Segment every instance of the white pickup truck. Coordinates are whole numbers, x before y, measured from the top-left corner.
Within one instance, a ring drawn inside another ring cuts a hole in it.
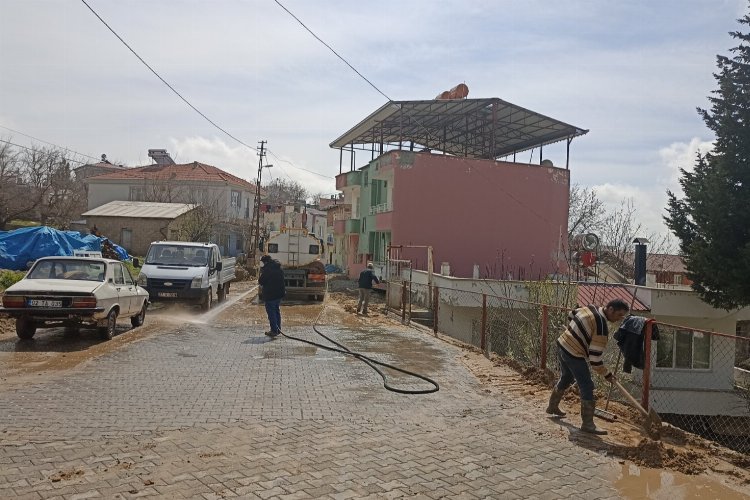
[[[219,302],[223,301],[229,292],[231,282],[235,279],[236,258],[222,258],[219,247],[215,244],[193,242],[161,241],[151,243],[138,279],[138,284],[147,290],[151,301],[178,301],[200,304],[204,310],[210,309],[213,303],[214,293]]]

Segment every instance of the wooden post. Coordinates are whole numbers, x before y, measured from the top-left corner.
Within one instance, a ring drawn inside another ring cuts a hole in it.
[[[652,330],[652,325],[655,320],[648,320],[646,323],[644,349],[644,353],[645,361],[644,359],[643,380],[642,405],[644,409],[649,410],[651,367],[651,352]]]
[[[548,334],[549,317],[548,314],[548,305],[542,305],[542,325],[541,346],[541,350],[540,369],[545,370],[547,366],[547,356]]]
[[[433,309],[433,333],[437,338],[438,330],[439,305],[439,289],[436,285],[434,288]]]
[[[488,354],[487,345],[486,331],[487,315],[487,305],[486,307],[487,300],[487,296],[484,292],[482,295],[482,309],[481,326],[480,347],[483,352],[485,356],[489,358]]]

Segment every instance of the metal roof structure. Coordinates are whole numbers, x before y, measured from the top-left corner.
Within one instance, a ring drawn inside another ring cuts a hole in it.
[[[389,101],[340,137],[330,143],[330,147],[345,150],[361,149],[374,152],[378,148],[381,154],[385,145],[398,145],[400,149],[407,143],[412,151],[415,146],[466,158],[495,159],[561,141],[568,140],[568,146],[574,137],[586,134],[588,130],[574,126],[497,98],[475,99],[445,99],[402,101]]]
[[[579,306],[585,306],[591,304],[599,306],[604,306],[610,301],[618,298],[623,300],[630,306],[632,303],[631,312],[645,312],[650,311],[650,307],[643,302],[635,296],[631,292],[625,285],[618,284],[596,283],[579,283],[577,289],[577,302]]]
[[[88,211],[82,214],[83,217],[91,216],[125,217],[140,218],[167,219],[174,219],[183,214],[197,207],[195,205],[176,203],[167,203],[132,201],[113,201]]]

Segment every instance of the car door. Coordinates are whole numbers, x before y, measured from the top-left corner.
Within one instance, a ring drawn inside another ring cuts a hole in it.
[[[122,264],[118,263],[113,264],[114,278],[114,285],[118,295],[118,301],[120,308],[120,316],[124,316],[126,317],[130,315],[131,307],[130,303],[131,299],[125,281]]]
[[[140,310],[141,303],[139,299],[136,281],[132,276],[127,266],[122,265],[123,274],[125,285],[123,289],[128,295],[130,314],[137,314]]]

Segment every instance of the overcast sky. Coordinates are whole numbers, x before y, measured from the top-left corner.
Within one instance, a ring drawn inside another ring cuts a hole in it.
[[[636,201],[641,220],[651,231],[667,231],[662,224],[667,189],[677,189],[678,166],[691,168],[696,150],[709,148],[713,137],[696,112],[714,88],[715,57],[736,44],[728,35],[747,8],[747,0],[570,0],[566,1],[382,0],[375,2],[282,0],[283,4],[392,99],[429,99],[463,81],[470,87],[469,97],[497,97],[591,131],[573,142],[571,149],[571,182],[596,188],[603,200],[615,205],[628,196]],[[88,0],[91,6],[157,71],[193,104],[225,129],[251,146],[265,138],[274,154],[321,177],[270,157],[270,175],[304,182],[311,192],[335,193],[334,177],[339,171],[339,154],[327,145],[386,101],[271,0]],[[166,148],[178,163],[196,161],[212,164],[252,181],[258,168],[255,153],[222,134],[189,108],[140,63],[79,0],[1,0],[0,5],[0,125],[91,155],[107,154],[108,158],[131,166],[148,164],[148,148]],[[564,165],[564,147],[551,145],[543,152],[557,164]],[[28,146],[34,141],[0,128],[0,136]]]

